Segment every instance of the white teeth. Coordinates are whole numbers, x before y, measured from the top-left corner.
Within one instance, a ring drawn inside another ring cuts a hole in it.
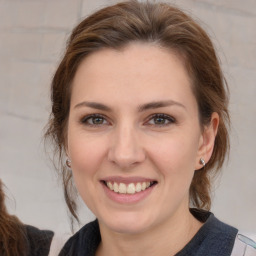
[[[138,182],[136,185],[133,183],[126,184],[122,183],[119,184],[119,186],[117,182],[112,183],[109,181],[107,182],[106,183],[107,187],[111,190],[117,193],[124,194],[132,194],[137,193],[143,191],[148,188],[149,188],[151,183],[149,182],[141,182],[143,183]]]
[[[136,192],[135,189],[135,184],[134,183],[130,183],[127,188],[127,193],[130,194],[134,194]]]
[[[127,188],[126,190],[126,185],[124,183],[120,183],[119,186],[119,191],[117,192],[124,194],[126,194]]]
[[[113,186],[114,192],[119,192],[119,187],[117,183],[115,181]]]
[[[111,182],[107,182],[107,186],[112,190],[113,190],[113,186]]]
[[[141,192],[141,183],[137,183],[136,186],[136,192]]]

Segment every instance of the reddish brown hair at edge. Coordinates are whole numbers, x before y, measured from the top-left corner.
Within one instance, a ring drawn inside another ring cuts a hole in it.
[[[197,101],[202,129],[210,123],[212,112],[217,112],[220,119],[218,131],[212,156],[210,160],[204,168],[195,171],[194,177],[190,189],[190,204],[194,207],[209,210],[211,205],[211,187],[214,177],[219,171],[223,164],[225,156],[229,149],[229,141],[228,128],[230,120],[228,110],[228,88],[212,43],[206,32],[193,19],[177,8],[165,3],[160,3],[132,1],[126,1],[100,10],[85,19],[74,28],[68,41],[64,56],[57,69],[52,81],[51,89],[52,111],[45,135],[55,146],[55,157],[57,157],[57,169],[62,177],[66,202],[72,215],[78,220],[76,209],[75,192],[72,182],[72,174],[65,165],[66,126],[69,115],[70,100],[72,89],[72,81],[79,65],[86,56],[103,48],[109,48],[118,50],[133,42],[143,42],[158,45],[178,54],[183,61],[191,79],[191,85]]]
[[[5,194],[3,188],[3,184],[1,180],[0,181],[0,255],[3,256],[23,256],[28,255],[27,241],[25,235],[26,233],[24,225],[22,224],[16,216],[10,215],[8,213],[5,204]]]

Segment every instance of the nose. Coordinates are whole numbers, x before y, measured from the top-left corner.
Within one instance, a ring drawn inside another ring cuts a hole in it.
[[[126,126],[124,126],[116,129],[113,133],[111,137],[111,141],[109,150],[108,155],[108,160],[117,165],[119,168],[124,169],[128,169],[133,167],[138,164],[143,162],[144,161],[146,157],[145,152],[143,148],[140,144],[139,135],[135,128]]]

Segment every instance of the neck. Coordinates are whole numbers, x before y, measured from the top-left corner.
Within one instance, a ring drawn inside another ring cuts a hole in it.
[[[169,219],[160,224],[141,233],[131,234],[118,233],[108,229],[107,227],[100,223],[100,228],[102,239],[101,243],[96,254],[98,256],[105,256],[110,255],[117,256],[121,255],[126,256],[139,256],[144,255],[151,256],[156,255],[167,256],[174,255],[182,249],[193,237],[198,231],[202,225],[199,221],[195,219],[188,209],[184,215],[184,208],[181,216],[179,212],[178,212]]]

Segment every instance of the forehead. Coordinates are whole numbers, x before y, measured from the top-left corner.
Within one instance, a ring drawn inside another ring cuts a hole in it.
[[[161,100],[167,97],[172,97],[172,100],[179,100],[188,96],[192,97],[191,82],[182,59],[179,55],[172,51],[160,47],[156,45],[145,43],[133,43],[119,50],[106,48],[93,53],[84,59],[79,66],[73,81],[72,90],[71,105],[76,101],[83,100],[83,98],[92,98],[99,101],[111,99],[120,99],[124,102],[129,97],[135,100],[143,101]]]

